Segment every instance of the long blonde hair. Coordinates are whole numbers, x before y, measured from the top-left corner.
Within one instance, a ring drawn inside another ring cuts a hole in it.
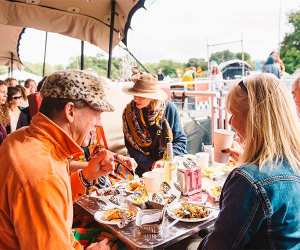
[[[295,111],[292,107],[291,101],[286,92],[280,84],[279,80],[271,74],[264,73],[251,76],[245,79],[247,92],[238,85],[234,86],[230,91],[227,97],[226,105],[228,110],[234,110],[245,114],[246,119],[246,123],[244,143],[244,151],[240,158],[243,163],[255,164],[261,167],[268,163],[275,161],[277,163],[285,158],[289,162],[292,168],[296,171],[300,171],[300,132],[297,120],[297,115]]]
[[[151,100],[149,105],[150,105],[151,110],[157,110],[160,106],[162,102],[162,101],[154,99],[152,100]]]

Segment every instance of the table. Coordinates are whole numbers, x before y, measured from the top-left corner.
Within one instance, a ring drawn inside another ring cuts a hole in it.
[[[203,229],[209,228],[214,224],[217,214],[208,220],[203,222],[193,223],[189,223],[179,222],[169,230],[163,238],[158,234],[142,234],[139,228],[132,222],[124,228],[121,229],[116,226],[112,225],[101,224],[101,226],[109,230],[121,240],[128,246],[132,249],[160,249],[169,246],[186,238],[198,232]],[[76,203],[83,209],[89,213],[90,215],[94,216],[95,212],[99,210],[99,206],[97,201],[95,198],[85,195],[79,199]],[[170,224],[174,220],[167,216],[166,225]]]

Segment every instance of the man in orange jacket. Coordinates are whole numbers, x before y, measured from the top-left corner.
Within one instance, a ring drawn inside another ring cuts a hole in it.
[[[68,162],[74,154],[78,154],[81,150],[80,146],[89,132],[97,123],[101,112],[114,110],[104,95],[103,83],[104,79],[98,78],[82,71],[71,70],[56,72],[47,78],[41,91],[43,99],[39,113],[34,116],[30,125],[11,134],[0,147],[0,235],[0,249],[21,249],[25,250],[40,249],[82,249],[74,240],[71,234],[73,203],[97,177],[110,173],[113,169],[114,153],[103,149],[93,157],[86,168],[69,175]],[[91,246],[90,249],[107,249],[106,241]]]

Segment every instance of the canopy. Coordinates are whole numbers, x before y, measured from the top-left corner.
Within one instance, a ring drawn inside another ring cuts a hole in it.
[[[0,63],[1,65],[5,65],[9,67],[13,66],[13,68],[21,69],[22,67],[22,63],[19,57],[19,53],[18,49],[19,44],[19,40],[23,32],[23,28],[20,27],[16,27],[8,25],[1,25],[0,23],[0,32],[2,39],[1,38],[0,55]]]
[[[111,13],[111,5],[112,1],[116,2],[115,9],[114,32],[112,44],[114,46],[118,44],[121,40],[126,44],[126,37],[130,24],[131,18],[135,11],[144,5],[145,0],[75,0],[70,1],[54,0],[0,0],[0,24],[22,27],[29,27],[51,32],[53,32],[83,40],[95,45],[107,52],[109,51],[110,25]]]
[[[240,78],[249,74],[252,69],[251,65],[244,61],[238,59],[234,59],[232,60],[226,61],[220,64],[219,67],[223,75],[223,79],[228,79],[226,80]]]

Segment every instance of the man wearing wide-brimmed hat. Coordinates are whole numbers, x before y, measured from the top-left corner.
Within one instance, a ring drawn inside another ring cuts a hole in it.
[[[80,145],[90,131],[97,123],[101,112],[113,111],[113,108],[107,100],[103,89],[104,78],[98,78],[83,71],[71,70],[57,72],[47,77],[41,91],[43,98],[39,113],[34,116],[30,125],[11,134],[0,147],[0,161],[1,165],[0,178],[0,212],[0,226],[1,230],[0,249],[81,249],[81,246],[75,244],[71,234],[73,201],[84,193],[94,180],[100,176],[110,173],[113,169],[114,153],[103,149],[95,155],[88,164],[86,168],[72,174],[70,179],[68,161],[72,156],[81,152]],[[101,242],[96,249],[106,249],[105,242]]]
[[[180,117],[175,105],[171,102],[167,100],[167,95],[160,87],[156,78],[149,74],[141,74],[139,78],[135,80],[135,83],[133,87],[128,87],[123,89],[126,93],[134,96],[134,99],[128,104],[123,113],[123,129],[126,147],[127,147],[129,155],[135,159],[138,164],[136,172],[140,175],[154,167],[160,165],[167,143],[172,141],[174,155],[179,155],[187,153],[186,149],[187,139],[180,122]]]

